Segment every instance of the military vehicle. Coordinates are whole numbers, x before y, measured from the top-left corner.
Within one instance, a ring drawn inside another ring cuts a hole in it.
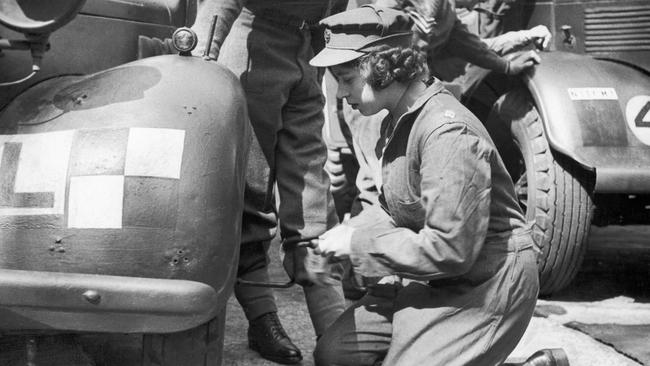
[[[190,54],[198,39],[189,28],[196,14],[196,0],[72,0],[50,1],[10,0],[0,2],[0,336],[0,364],[86,364],[78,351],[77,336],[130,334],[142,346],[141,365],[217,365],[221,363],[226,302],[235,279],[239,247],[246,158],[251,134],[243,92],[236,76],[215,63]]]
[[[588,241],[606,247],[650,248],[649,230],[650,218],[650,31],[650,2],[635,0],[614,1],[610,0],[575,1],[571,0],[520,0],[503,19],[505,29],[525,29],[540,24],[546,24],[555,37],[550,52],[541,52],[542,61],[531,73],[515,78],[475,69],[481,83],[463,91],[462,101],[486,123],[516,184],[519,199],[529,221],[534,224],[534,236],[542,253],[539,264],[542,295],[560,291],[573,279],[582,262]]]
[[[468,67],[464,75],[446,80],[448,88],[486,124],[515,182],[520,203],[534,230],[534,237],[540,252],[539,266],[542,295],[548,295],[567,287],[580,268],[589,241],[600,247],[650,249],[650,96],[650,2],[641,0],[493,0],[473,1],[456,1],[458,14],[471,31],[481,34],[486,27],[492,37],[499,30],[505,31],[527,29],[542,24],[550,29],[554,39],[550,49],[540,53],[542,61],[532,72],[514,78],[475,67]],[[333,192],[342,196],[341,200],[350,200],[349,182],[354,182],[357,168],[349,148],[350,132],[345,125],[355,120],[343,102],[334,97],[335,81],[329,79],[326,137],[330,148],[330,175],[334,183]],[[494,13],[510,7],[504,15]]]

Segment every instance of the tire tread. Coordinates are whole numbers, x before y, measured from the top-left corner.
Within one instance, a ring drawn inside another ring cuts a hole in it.
[[[541,257],[539,261],[540,283],[540,294],[547,295],[558,291],[567,286],[575,276],[584,257],[589,229],[593,212],[593,201],[591,197],[591,177],[580,167],[568,158],[553,152],[548,143],[540,116],[527,90],[519,88],[502,95],[495,104],[489,118],[495,117],[503,122],[497,127],[504,128],[503,123],[511,123],[510,128],[527,165],[529,190],[533,186],[534,202],[529,191],[528,204],[530,209],[534,204],[535,210],[527,214],[527,219],[535,223],[533,236],[541,251]],[[495,125],[488,122],[488,126]]]

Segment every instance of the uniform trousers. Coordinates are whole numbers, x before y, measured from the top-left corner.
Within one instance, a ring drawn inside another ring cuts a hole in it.
[[[501,365],[516,346],[526,329],[534,311],[538,281],[535,263],[536,257],[530,236],[527,232],[509,238],[493,240],[488,239],[476,263],[469,273],[460,278],[443,279],[427,282],[402,279],[392,275],[388,282],[370,286],[368,294],[348,309],[326,332],[318,342],[314,355],[316,366],[369,366],[381,364],[388,366],[408,366],[417,365],[440,366],[492,366]]]
[[[329,179],[323,169],[326,157],[326,150],[322,137],[324,99],[317,70],[307,63],[313,55],[311,32],[307,25],[290,24],[283,19],[270,19],[256,15],[244,7],[221,48],[218,61],[226,66],[239,77],[247,97],[248,110],[255,137],[251,146],[246,179],[245,201],[239,274],[241,278],[251,280],[268,280],[266,249],[278,226],[283,238],[298,236],[305,237],[319,235],[338,222],[329,188]],[[316,333],[320,334],[344,311],[345,304],[340,283],[340,265],[333,268],[333,285],[304,287],[305,296]],[[272,290],[265,288],[236,286],[235,293],[249,320],[276,308]],[[279,206],[275,201],[274,185],[278,188]]]

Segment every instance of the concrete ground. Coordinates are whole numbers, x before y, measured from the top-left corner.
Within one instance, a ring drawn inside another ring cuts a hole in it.
[[[509,361],[520,362],[540,348],[564,348],[572,366],[619,366],[650,365],[650,274],[650,254],[645,251],[631,252],[591,250],[575,281],[567,288],[554,296],[538,300],[535,316],[516,349],[512,352]],[[296,286],[289,289],[276,291],[276,295],[280,316],[288,333],[303,352],[304,357],[303,366],[314,365],[311,354],[315,345],[315,340],[301,288]],[[142,337],[138,335],[115,335],[81,336],[84,349],[96,360],[103,359],[97,366],[140,366]],[[227,307],[223,366],[271,366],[276,364],[262,359],[256,353],[248,349],[246,337],[247,321],[235,300],[231,298]],[[26,353],[24,340],[0,336],[0,366],[23,366],[24,362],[7,362],[21,358]],[[270,251],[272,259],[272,276],[278,280],[286,278],[280,266],[277,246]],[[39,344],[42,355],[55,355],[54,351],[48,353],[46,344]],[[57,363],[68,366],[72,363]]]

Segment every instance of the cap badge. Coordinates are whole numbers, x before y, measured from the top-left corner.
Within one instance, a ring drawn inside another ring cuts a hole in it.
[[[451,118],[455,118],[455,112],[451,110],[445,110],[444,112],[444,116],[451,119]]]
[[[326,44],[328,44],[330,42],[331,36],[331,31],[329,29],[325,29],[324,34],[324,39]]]

